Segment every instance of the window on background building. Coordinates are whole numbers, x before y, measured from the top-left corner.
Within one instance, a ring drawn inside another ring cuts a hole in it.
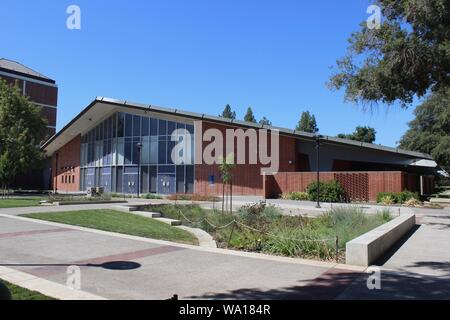
[[[138,145],[140,142],[140,138],[133,138],[132,145],[133,152],[132,157],[133,157],[132,162],[134,164],[140,164],[138,163],[142,160],[138,157],[142,156],[140,154],[140,149],[139,151]]]
[[[124,137],[125,123],[125,117],[123,113],[119,113],[117,116],[117,136],[120,137]]]
[[[173,132],[176,128],[176,123],[172,121],[168,121],[167,124],[167,135],[170,136],[171,136]]]
[[[157,119],[151,118],[150,119],[150,135],[153,136],[157,136],[158,134],[158,123]]]
[[[166,164],[167,162],[166,157],[167,153],[166,152],[167,148],[167,144],[166,137],[164,136],[160,136],[158,142],[158,164]]]
[[[141,159],[141,163],[146,165],[150,163],[150,156],[149,158],[150,152],[150,137],[146,136],[143,136],[142,141]]]
[[[149,180],[150,178],[149,185],[149,192],[156,193],[157,191],[157,167],[155,166],[150,166],[149,169]]]
[[[128,114],[126,114],[125,117],[125,136],[127,137],[131,137],[133,132],[132,127],[133,123],[133,119],[132,115]]]
[[[115,138],[117,137],[117,132],[116,128],[117,122],[117,114],[114,114],[112,117],[112,137]]]
[[[168,164],[174,164],[174,162],[172,158],[172,151],[174,148],[176,144],[176,142],[171,140],[169,135],[167,143],[166,160]]]
[[[158,162],[158,137],[156,136],[151,136],[150,139],[150,163],[153,164],[157,164]]]
[[[147,137],[145,136],[149,136],[150,132],[150,119],[147,117],[142,117],[142,136]]]
[[[124,138],[118,138],[117,141],[117,164],[119,165],[123,165],[124,163],[124,156],[125,152],[124,149]]]
[[[124,151],[125,157],[125,165],[129,165],[132,164],[132,138],[125,138],[125,153]]]
[[[160,136],[166,136],[167,134],[167,121],[165,120],[159,120],[158,123],[159,130],[158,131]]]
[[[123,167],[117,167],[116,176],[116,192],[120,193],[123,192]]]
[[[139,116],[134,115],[133,118],[133,136],[136,137],[140,137],[141,133],[141,117]]]

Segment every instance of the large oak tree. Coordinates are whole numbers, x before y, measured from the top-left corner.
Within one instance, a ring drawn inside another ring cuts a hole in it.
[[[448,172],[450,172],[450,88],[434,93],[414,110],[415,118],[409,124],[409,130],[405,133],[400,142],[400,147],[405,149],[423,152],[431,154],[436,161],[440,165]]]
[[[436,91],[450,86],[450,0],[378,0],[374,2],[381,8],[383,18],[379,28],[370,29],[365,22],[361,24],[360,30],[350,35],[347,55],[337,62],[338,71],[332,76],[329,83],[330,87],[337,89],[344,88],[346,100],[367,106],[378,103],[391,104],[398,101],[404,108],[412,103],[415,96],[421,97],[432,91]]]

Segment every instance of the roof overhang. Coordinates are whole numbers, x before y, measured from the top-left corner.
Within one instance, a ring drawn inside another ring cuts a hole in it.
[[[425,167],[432,168],[436,168],[438,165],[435,161],[426,159],[419,159],[421,160],[414,161],[414,162],[410,164],[410,166]]]

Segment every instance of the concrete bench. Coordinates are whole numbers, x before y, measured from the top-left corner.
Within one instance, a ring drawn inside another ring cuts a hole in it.
[[[415,226],[415,214],[408,213],[410,214],[403,214],[396,218],[350,241],[346,245],[346,264],[362,266],[369,266],[380,257]]]

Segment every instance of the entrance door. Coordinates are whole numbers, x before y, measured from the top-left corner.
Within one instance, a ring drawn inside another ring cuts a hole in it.
[[[175,175],[163,174],[159,174],[158,177],[158,193],[163,194],[172,194],[176,193],[176,180]]]
[[[86,191],[87,189],[95,186],[95,169],[93,168],[87,168],[85,171],[85,187]]]
[[[138,175],[136,174],[124,174],[123,183],[124,183],[123,188],[124,193],[129,194],[137,194],[138,183]]]

